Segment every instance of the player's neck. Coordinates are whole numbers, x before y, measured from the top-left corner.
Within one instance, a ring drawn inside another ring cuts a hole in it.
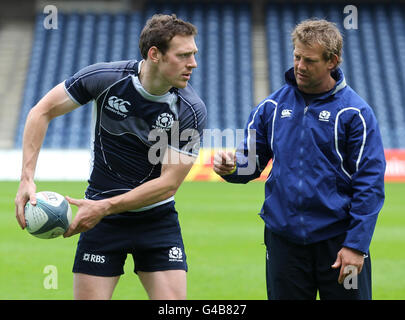
[[[152,66],[145,60],[142,63],[140,71],[138,77],[143,87],[149,94],[159,96],[166,94],[171,88],[171,86],[161,78],[160,74],[157,69]]]
[[[335,86],[336,82],[336,80],[331,76],[329,76],[325,81],[321,81],[317,86],[309,87],[302,87],[298,86],[299,90],[307,94],[319,94],[324,93],[329,91]]]

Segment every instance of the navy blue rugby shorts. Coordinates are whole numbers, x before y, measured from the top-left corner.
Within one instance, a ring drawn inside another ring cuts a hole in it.
[[[98,276],[117,276],[124,273],[124,264],[128,254],[132,255],[134,262],[134,272],[142,271],[147,272],[171,270],[188,270],[186,256],[177,214],[174,201],[142,212],[127,212],[105,217],[93,228],[80,234],[73,269],[73,273],[81,273]]]

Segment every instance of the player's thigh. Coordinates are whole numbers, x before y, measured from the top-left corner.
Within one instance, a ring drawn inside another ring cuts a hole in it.
[[[150,272],[138,271],[138,275],[150,299],[155,300],[186,300],[186,294],[187,288],[186,271],[184,270],[168,270],[164,271],[158,271]]]
[[[315,300],[317,292],[316,281],[313,268],[312,249],[311,245],[300,245],[293,243],[286,239],[272,232],[267,228],[265,228],[265,242],[267,251],[266,262],[266,279],[268,298],[270,300]]]
[[[113,292],[118,281],[120,276],[109,277],[97,276],[90,275],[81,273],[74,273],[73,279],[74,299],[79,300],[107,300],[111,299]]]

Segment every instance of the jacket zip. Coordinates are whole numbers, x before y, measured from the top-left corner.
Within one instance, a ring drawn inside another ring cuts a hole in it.
[[[299,169],[298,173],[299,177],[297,188],[298,186],[298,207],[301,208],[303,203],[302,189],[303,187],[303,177],[304,169],[303,171],[304,161],[303,157],[305,153],[304,143],[305,133],[306,116],[309,106],[308,104],[304,109],[304,111],[301,126],[300,138],[299,161]],[[299,209],[298,214],[299,218],[299,222],[301,226],[301,236],[302,234],[304,244],[308,243],[307,242],[307,234],[305,230],[305,220],[304,215]]]

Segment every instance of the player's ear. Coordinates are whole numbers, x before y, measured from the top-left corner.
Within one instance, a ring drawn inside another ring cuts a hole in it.
[[[161,58],[161,53],[157,47],[155,46],[153,46],[149,48],[148,53],[148,58],[151,62],[156,63],[158,63]]]
[[[338,61],[338,56],[335,54],[333,54],[329,60],[328,62],[328,66],[329,70],[333,70],[337,67]]]

